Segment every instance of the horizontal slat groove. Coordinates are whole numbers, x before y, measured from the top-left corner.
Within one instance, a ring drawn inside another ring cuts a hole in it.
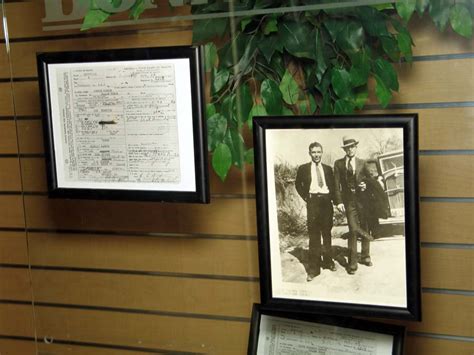
[[[457,290],[447,289],[427,288],[422,288],[422,291],[425,293],[447,294],[454,295],[458,295],[467,296],[471,297],[474,296],[474,291],[468,290]]]
[[[208,314],[178,312],[160,311],[152,310],[117,307],[98,306],[71,304],[45,302],[41,302],[35,301],[34,303],[35,307],[41,307],[60,308],[108,312],[135,314],[152,315],[173,317],[178,318],[187,318],[204,319],[237,322],[242,322],[246,323],[250,322],[250,318],[246,317],[224,316]],[[0,304],[31,305],[32,301],[24,301],[4,299],[0,299]]]
[[[470,342],[474,342],[474,337],[458,336],[453,335],[437,334],[431,333],[417,332],[409,331],[408,330],[407,335],[412,336],[422,337],[426,337],[445,340],[458,341]]]

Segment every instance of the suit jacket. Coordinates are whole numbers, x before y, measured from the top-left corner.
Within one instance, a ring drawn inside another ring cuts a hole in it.
[[[303,200],[307,201],[309,196],[309,192],[311,184],[311,162],[299,166],[297,172],[295,184],[296,190]],[[323,168],[324,175],[327,187],[328,187],[329,193],[331,200],[334,200],[334,187],[335,189],[334,180],[334,176],[333,171],[331,167],[325,164],[321,163]]]
[[[334,167],[335,191],[335,205],[346,202],[351,192],[348,185],[347,178],[347,170],[345,157],[336,161]],[[365,160],[356,157],[355,160],[356,169],[355,174],[356,186],[360,183],[366,180],[369,175],[366,166]]]

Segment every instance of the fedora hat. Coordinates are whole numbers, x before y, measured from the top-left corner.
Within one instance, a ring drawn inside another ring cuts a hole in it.
[[[356,145],[360,142],[353,137],[349,136],[344,136],[343,139],[343,146],[342,144],[341,148],[351,147],[350,146]]]

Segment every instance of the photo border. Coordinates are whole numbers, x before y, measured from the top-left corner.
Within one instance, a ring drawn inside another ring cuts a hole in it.
[[[418,114],[387,114],[351,116],[296,116],[255,117],[253,122],[256,188],[258,245],[260,274],[260,291],[262,304],[292,311],[318,312],[326,314],[368,316],[416,320],[421,321],[420,254],[419,229],[418,157]],[[405,229],[405,239],[407,308],[367,304],[319,301],[279,298],[272,296],[269,219],[266,147],[266,131],[273,129],[325,129],[349,128],[403,128],[404,153]]]
[[[330,325],[339,327],[376,333],[389,335],[393,336],[392,351],[392,355],[402,355],[404,351],[406,329],[403,325],[388,324],[346,317],[338,317],[319,314],[311,314],[285,311],[273,307],[254,303],[252,311],[250,331],[247,352],[248,355],[256,355],[258,347],[261,315],[265,315],[283,318],[293,320],[303,321],[318,324]]]
[[[52,198],[69,198],[148,201],[206,203],[210,202],[206,125],[204,120],[203,87],[204,72],[203,71],[204,55],[202,47],[186,46],[103,50],[37,53],[37,63],[40,97],[43,120],[43,131],[47,176],[48,196]],[[130,61],[164,59],[184,59],[189,59],[190,70],[192,117],[188,118],[192,121],[194,157],[193,159],[195,174],[195,191],[187,191],[129,189],[69,188],[58,186],[55,158],[55,142],[53,132],[51,98],[48,64]]]

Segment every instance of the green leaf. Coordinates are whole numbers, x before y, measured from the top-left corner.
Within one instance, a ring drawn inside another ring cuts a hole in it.
[[[245,17],[247,18],[243,18],[240,23],[241,27],[241,31],[245,31],[246,27],[252,22],[252,17]]]
[[[290,72],[286,70],[280,83],[279,88],[282,94],[283,99],[286,103],[291,105],[296,103],[298,99],[300,91],[299,87],[297,83]]]
[[[210,42],[205,45],[204,49],[205,65],[205,70],[206,72],[210,72],[216,65],[217,55],[217,49],[214,43]]]
[[[344,22],[332,19],[327,19],[324,23],[325,28],[327,29],[331,37],[334,43],[337,39],[344,26]]]
[[[256,0],[254,5],[254,9],[260,9],[270,7],[272,4],[273,6],[273,0]]]
[[[216,108],[214,104],[210,103],[209,102],[206,106],[206,116],[208,119],[216,113]]]
[[[367,86],[361,88],[356,90],[355,97],[353,102],[355,107],[358,109],[362,109],[367,101],[368,97],[368,90]]]
[[[450,10],[451,0],[430,0],[429,13],[432,19],[438,29],[443,32],[445,29],[449,19],[450,15]]]
[[[212,165],[214,170],[223,182],[224,181],[232,164],[232,154],[230,149],[227,145],[223,143],[219,143],[214,151],[212,158]]]
[[[282,95],[276,82],[270,79],[267,79],[262,82],[260,92],[262,99],[264,105],[269,115],[277,115],[281,114],[282,108]]]
[[[471,15],[467,7],[461,4],[456,4],[450,8],[450,20],[451,26],[453,30],[462,36],[468,38],[472,38],[472,28],[473,24]]]
[[[383,108],[386,108],[392,98],[392,95],[390,90],[385,84],[383,80],[377,76],[375,76],[376,81],[376,85],[375,90],[376,96]]]
[[[430,2],[430,0],[416,0],[416,10],[419,16],[421,17],[424,13]]]
[[[284,22],[279,24],[279,35],[285,49],[291,54],[299,58],[315,59],[315,48],[316,42],[314,38],[314,31],[312,31],[312,27],[306,23],[288,22]]]
[[[247,164],[249,164],[253,165],[254,163],[254,150],[255,149],[251,148],[247,150],[244,155],[244,159]]]
[[[323,96],[323,101],[321,107],[320,114],[324,115],[328,115],[333,113],[333,108],[331,99],[329,94],[327,94]]]
[[[403,31],[405,32],[400,32],[397,36],[397,38],[398,46],[400,50],[405,57],[408,62],[412,62],[412,41],[411,37],[408,32],[409,31]]]
[[[400,51],[397,40],[396,41],[393,37],[389,37],[385,36],[380,38],[381,39],[382,47],[385,52],[389,57],[392,61],[398,61],[400,58]]]
[[[334,107],[334,113],[337,114],[350,114],[354,112],[354,105],[351,101],[344,99],[340,99],[336,101]]]
[[[322,76],[325,72],[328,66],[327,61],[325,49],[325,44],[323,36],[320,30],[317,30],[315,35],[316,45],[316,75],[319,81],[320,79],[321,81]]]
[[[282,115],[287,116],[294,116],[294,112],[292,110],[285,106],[283,106],[282,113]]]
[[[267,21],[265,23],[263,27],[263,31],[264,35],[267,35],[274,32],[278,32],[278,22],[276,16],[275,18],[271,18]]]
[[[310,115],[312,115],[316,110],[317,109],[317,105],[313,96],[312,95],[308,95],[308,99],[306,100],[301,100],[297,102],[297,105],[301,114]]]
[[[236,165],[240,168],[242,168],[244,164],[244,158],[245,148],[244,141],[238,130],[234,128],[230,128],[227,132],[225,137],[224,142],[229,148],[231,152],[232,158],[232,163]]]
[[[364,42],[364,31],[362,25],[358,22],[354,21],[350,21],[344,23],[341,30],[337,36],[336,41],[343,51],[349,54],[359,51],[362,46]]]
[[[111,14],[100,9],[89,9],[84,19],[83,23],[81,27],[81,31],[87,30],[98,26],[107,20],[110,15]]]
[[[343,69],[332,69],[331,82],[334,92],[341,98],[348,98],[351,94],[351,77],[347,70]]]
[[[220,113],[225,116],[229,118],[229,124],[231,119],[235,121],[234,116],[234,108],[236,96],[236,93],[225,96],[222,102]]]
[[[351,68],[349,73],[350,75],[350,79],[352,87],[357,87],[366,84],[369,76],[370,70],[370,66],[369,57],[365,51],[361,51],[352,57],[353,64]]]
[[[264,106],[260,104],[254,104],[249,114],[248,120],[247,123],[250,129],[252,129],[253,123],[253,118],[259,116],[268,116],[268,114]]]
[[[376,9],[372,7],[368,6],[360,6],[355,9],[363,26],[365,31],[370,35],[374,37],[387,36],[390,34],[387,29],[386,19],[384,14]]]
[[[129,13],[129,17],[135,20],[137,20],[139,17],[144,11],[146,7],[145,8],[145,4],[144,0],[136,0],[135,4],[130,8]]]
[[[212,92],[214,93],[214,94],[219,92],[225,85],[228,82],[230,75],[229,71],[227,69],[223,69],[219,71],[218,71],[214,67],[213,72]]]
[[[218,144],[222,142],[225,136],[227,129],[227,118],[219,113],[217,113],[207,118],[208,142],[208,150],[213,151]]]
[[[215,37],[222,37],[227,27],[228,19],[226,18],[213,18],[209,19],[199,20],[194,20],[193,25],[193,43],[197,43],[207,41]]]
[[[249,40],[246,44],[244,52],[237,64],[235,71],[240,73],[243,75],[247,74],[252,68],[250,64],[251,59],[256,55],[256,49],[258,44],[260,40],[260,35],[255,34],[251,36]]]
[[[374,61],[373,66],[373,72],[385,83],[386,87],[394,91],[398,91],[399,87],[397,75],[392,65],[392,64],[381,58],[379,58]]]
[[[258,43],[258,47],[269,64],[275,51],[277,51],[281,52],[283,48],[283,44],[282,42],[277,35],[270,35],[262,38],[262,40]]]
[[[243,54],[246,47],[247,39],[248,41],[249,36],[240,32],[222,47],[218,52],[220,66],[225,67],[230,67],[239,61]]]
[[[237,90],[236,97],[234,101],[234,107],[233,111],[239,125],[240,126],[247,121],[249,113],[253,105],[252,95],[249,86],[246,84],[241,84]]]
[[[399,15],[404,21],[408,22],[410,19],[412,15],[415,10],[416,4],[416,0],[397,0],[396,5],[396,9]]]
[[[274,55],[271,60],[270,64],[271,68],[275,70],[277,73],[279,77],[283,77],[285,73],[286,69],[283,57],[282,55]]]
[[[121,3],[122,5],[122,0],[112,0],[112,3],[113,7],[117,8],[120,7]]]

